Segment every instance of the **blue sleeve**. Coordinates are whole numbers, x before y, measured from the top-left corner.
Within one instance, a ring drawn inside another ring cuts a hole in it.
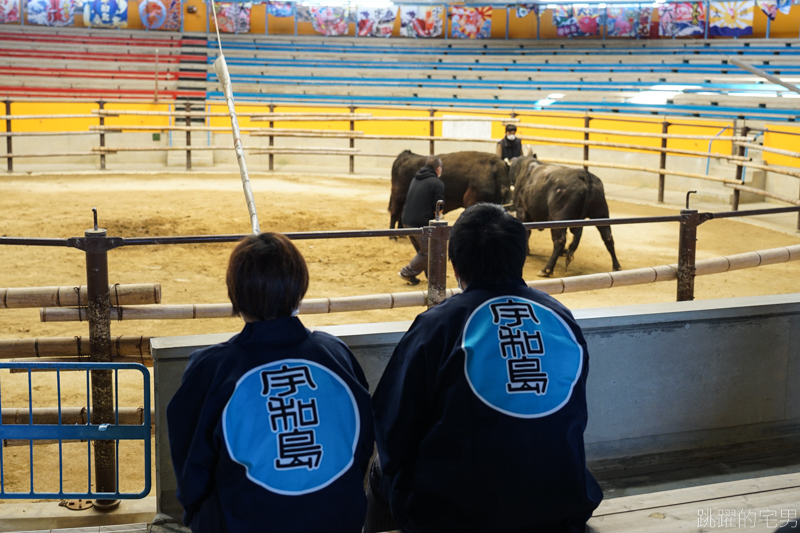
[[[177,484],[177,497],[185,510],[184,523],[190,525],[194,514],[198,511],[204,500],[210,496],[214,483],[214,470],[218,461],[220,443],[214,441],[214,431],[220,419],[225,402],[214,402],[218,395],[211,392],[216,373],[206,368],[200,362],[201,352],[195,352],[192,356],[186,370],[183,375],[181,385],[167,407],[168,432],[172,462]]]

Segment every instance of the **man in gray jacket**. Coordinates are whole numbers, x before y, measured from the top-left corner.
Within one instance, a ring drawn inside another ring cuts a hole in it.
[[[444,199],[444,183],[439,179],[442,173],[442,164],[440,158],[435,156],[431,156],[427,158],[425,166],[418,171],[410,185],[402,215],[402,226],[408,228],[415,228],[427,226],[430,220],[435,219],[437,202]],[[428,254],[428,237],[423,235],[409,237],[417,253],[408,264],[397,274],[411,285],[417,285],[421,281],[416,277],[424,271],[427,277]]]

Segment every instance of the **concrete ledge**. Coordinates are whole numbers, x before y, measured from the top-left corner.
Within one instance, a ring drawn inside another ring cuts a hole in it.
[[[119,507],[113,511],[105,512],[98,511],[94,507],[81,511],[75,511],[59,506],[57,501],[34,503],[7,503],[0,505],[0,532],[13,532],[43,530],[47,531],[58,528],[84,528],[104,526],[150,523],[156,514],[156,499],[153,495],[140,500],[122,500]]]

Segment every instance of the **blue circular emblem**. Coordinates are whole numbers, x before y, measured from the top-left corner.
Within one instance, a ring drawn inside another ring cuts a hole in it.
[[[504,296],[489,300],[476,309],[467,321],[463,336],[462,347],[465,353],[465,375],[475,395],[491,408],[508,415],[523,418],[544,417],[561,409],[570,398],[574,387],[581,374],[583,361],[583,350],[567,323],[555,312],[530,300],[516,296]]]
[[[359,410],[351,390],[339,376],[324,366],[307,360],[285,359],[254,368],[241,377],[223,413],[223,433],[228,452],[232,459],[246,468],[248,479],[268,490],[282,495],[300,495],[320,490],[335,481],[352,466],[360,430]]]

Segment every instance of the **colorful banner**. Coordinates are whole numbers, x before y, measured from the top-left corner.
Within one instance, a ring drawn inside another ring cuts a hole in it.
[[[27,5],[28,23],[47,26],[74,26],[74,12],[72,0],[28,0]]]
[[[138,7],[140,19],[144,27],[151,30],[180,30],[181,4],[180,0],[144,0],[140,2]]]
[[[659,5],[659,35],[663,37],[673,37],[704,36],[706,16],[703,3],[698,2],[696,3],[668,3]]]
[[[296,8],[296,18],[298,22],[311,22],[312,20],[310,8],[309,6],[300,5],[298,4]]]
[[[318,33],[328,36],[333,36],[346,35],[348,32],[349,7],[310,6],[311,20],[314,30]]]
[[[0,23],[15,23],[20,21],[20,12],[19,8],[20,0],[0,0]]]
[[[637,8],[633,6],[615,6],[611,5],[608,8],[607,36],[612,37],[635,37],[638,23],[639,13]]]
[[[99,28],[126,28],[128,19],[128,9],[127,0],[85,0],[83,8],[84,25],[88,27]]]
[[[639,7],[639,22],[637,26],[637,30],[639,37],[645,38],[649,38],[651,34],[651,30],[652,16],[653,11],[652,7]]]
[[[752,35],[755,4],[754,0],[748,0],[744,1],[721,2],[713,1],[709,3],[709,36],[739,37]]]
[[[556,28],[558,37],[567,37],[578,34],[579,30],[575,16],[573,5],[567,5],[559,4],[553,9],[552,18],[552,23]]]
[[[775,20],[778,13],[788,15],[791,9],[792,4],[792,0],[756,0],[756,4],[771,20]]]
[[[214,2],[214,6],[218,23],[218,28],[220,32],[229,33],[248,33],[250,29],[251,3],[236,3]]]
[[[538,4],[516,4],[516,18],[522,18],[526,17],[529,13],[534,13],[534,14],[538,12]]]
[[[358,36],[386,37],[391,37],[397,15],[397,7],[385,8],[378,8],[363,6],[358,7]]]
[[[402,5],[400,10],[401,18],[401,35],[407,37],[417,37],[424,38],[437,37],[443,35],[443,8],[438,6],[414,6]]]
[[[267,11],[270,16],[284,18],[293,17],[293,2],[286,2],[268,1],[267,4]]]
[[[603,20],[600,16],[597,7],[581,7],[576,9],[571,5],[557,5],[553,11],[553,24],[556,28],[558,37],[583,36],[587,36],[598,35]]]
[[[577,8],[575,11],[575,16],[579,31],[578,36],[590,36],[599,35],[601,25],[603,20],[596,5]]]
[[[451,35],[455,38],[474,39],[489,38],[491,35],[491,27],[492,7],[473,7],[450,6],[451,28]]]

